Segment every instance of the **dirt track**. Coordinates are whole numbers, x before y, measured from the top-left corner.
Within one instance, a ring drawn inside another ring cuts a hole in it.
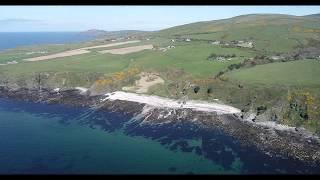
[[[58,58],[63,57],[65,57],[77,55],[88,53],[90,53],[90,51],[78,49],[74,50],[72,50],[59,53],[50,55],[43,56],[31,58],[24,59],[24,61],[40,61],[45,60]]]
[[[151,44],[147,45],[135,46],[123,48],[114,49],[99,51],[98,52],[102,54],[108,53],[115,54],[127,54],[135,52],[137,52],[147,49],[152,49],[153,47],[153,45]]]
[[[130,41],[115,43],[108,44],[96,46],[92,46],[78,49],[67,51],[59,53],[48,55],[36,57],[24,59],[23,61],[29,61],[29,62],[33,61],[37,61],[48,60],[57,58],[66,57],[77,55],[86,54],[86,53],[90,53],[89,49],[101,48],[105,47],[109,47],[121,45],[125,44],[141,42],[138,40],[134,40],[136,41]]]
[[[79,48],[82,50],[86,50],[98,48],[110,47],[114,46],[125,45],[123,44],[137,43],[141,41],[139,40],[135,40],[131,41],[128,41],[116,43],[107,44],[103,45],[93,46],[83,48]]]

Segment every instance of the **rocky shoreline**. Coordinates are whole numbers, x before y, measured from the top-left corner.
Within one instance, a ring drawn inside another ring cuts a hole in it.
[[[102,95],[92,96],[77,89],[56,90],[46,89],[31,89],[23,88],[11,89],[4,86],[0,86],[0,98],[5,98],[49,104],[60,104],[97,109],[104,111],[121,112],[137,120],[140,125],[150,126],[164,126],[169,123],[182,124],[186,122],[193,124],[202,129],[220,129],[225,133],[238,140],[242,146],[253,146],[267,155],[273,157],[289,158],[309,164],[316,167],[320,160],[320,143],[318,138],[312,135],[303,129],[291,128],[274,128],[271,126],[254,123],[247,118],[243,118],[242,114],[220,114],[202,111],[196,111],[193,109],[178,109],[155,107],[148,105],[134,102],[119,100],[112,100],[100,101],[106,97]]]

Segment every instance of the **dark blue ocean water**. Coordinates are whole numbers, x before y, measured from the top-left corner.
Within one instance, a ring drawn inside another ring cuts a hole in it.
[[[73,43],[80,42],[94,39],[97,37],[90,35],[86,34],[77,32],[0,32],[0,50],[15,48],[21,46],[37,45],[46,44],[52,44]]]
[[[302,173],[320,174],[320,167],[314,167],[284,158],[271,158],[258,151],[253,147],[242,146],[237,140],[225,134],[220,129],[202,129],[187,120],[182,123],[152,124],[142,123],[138,120],[134,121],[123,113],[108,112],[83,108],[77,108],[60,105],[50,105],[17,101],[0,98],[0,174],[132,174],[236,174],[268,174],[287,173],[291,174]]]

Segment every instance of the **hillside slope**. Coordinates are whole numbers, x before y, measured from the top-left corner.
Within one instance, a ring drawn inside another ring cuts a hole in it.
[[[318,15],[304,16],[296,16],[277,14],[251,14],[249,15],[244,15],[226,19],[193,23],[174,27],[162,30],[155,34],[158,36],[173,38],[189,38],[197,40],[218,40],[222,41],[243,40],[251,40],[255,42],[256,50],[276,53],[279,52],[289,52],[298,46],[308,45],[309,39],[313,39],[320,40],[320,19]]]

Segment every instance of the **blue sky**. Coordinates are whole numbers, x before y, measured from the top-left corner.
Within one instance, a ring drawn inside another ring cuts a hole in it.
[[[200,21],[214,20],[219,19],[228,18],[239,15],[257,13],[271,13],[297,15],[304,15],[320,13],[320,6],[0,6],[0,32],[28,32],[51,31],[82,31],[90,29],[101,29],[109,31],[122,30],[158,30],[178,25]]]

